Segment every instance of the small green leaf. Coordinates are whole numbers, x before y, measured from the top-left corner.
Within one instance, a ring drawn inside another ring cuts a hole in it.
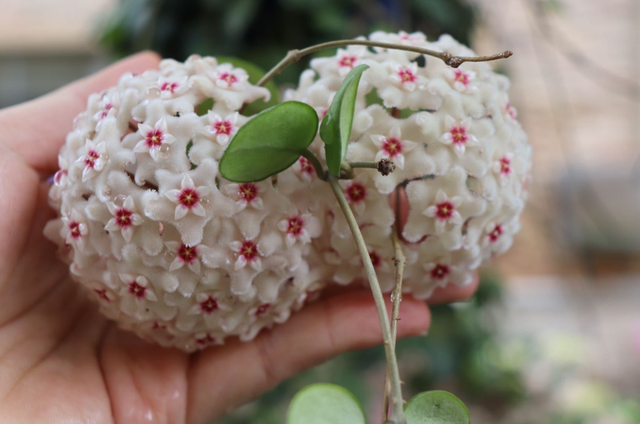
[[[248,81],[252,84],[256,84],[266,73],[263,69],[249,61],[233,57],[220,57],[222,56],[216,58],[219,63],[230,63],[232,66],[242,68],[248,73]],[[254,115],[262,111],[279,103],[279,91],[277,86],[274,81],[270,81],[264,86],[271,92],[271,97],[269,101],[257,100],[247,105],[242,112],[243,115],[248,116]]]
[[[253,182],[263,180],[288,168],[295,163],[311,143],[317,134],[318,118],[316,111],[309,105],[295,101],[288,101],[280,104],[264,111],[254,117],[243,126],[239,130],[230,143],[219,163],[219,169],[222,176],[228,180],[235,182]]]
[[[322,122],[320,129],[320,135],[325,144],[326,158],[329,171],[333,174],[339,176],[342,162],[345,159],[353,121],[356,97],[358,85],[362,74],[370,66],[366,65],[359,65],[348,74],[337,92],[329,109]]]
[[[444,391],[429,391],[418,394],[407,403],[405,410],[407,424],[470,424],[469,412],[463,402],[451,393]]]
[[[344,388],[338,385],[323,383],[308,386],[297,393],[290,405],[287,417],[287,424],[365,424],[366,420],[363,410],[360,404],[353,394]]]

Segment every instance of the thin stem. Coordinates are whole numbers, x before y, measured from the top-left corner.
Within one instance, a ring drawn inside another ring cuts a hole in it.
[[[307,159],[311,163],[314,168],[319,179],[327,181],[326,180],[326,174],[319,160],[312,152],[307,149],[305,149],[302,154],[303,157]]]
[[[378,162],[348,162],[351,167],[354,168],[368,168],[377,169],[378,167]]]
[[[396,270],[395,279],[395,284],[392,297],[392,302],[393,306],[391,322],[391,334],[392,344],[395,349],[397,334],[397,328],[399,317],[399,309],[402,298],[402,286],[404,269],[406,264],[406,258],[403,252],[401,244],[399,239],[397,230],[394,225],[391,232],[392,243],[394,248],[394,265]],[[385,377],[383,405],[384,420],[388,412],[389,400],[388,398],[389,388],[390,390],[388,372]],[[400,202],[400,197],[398,191],[396,193],[396,217],[400,217],[398,210]]]
[[[378,312],[384,343],[385,352],[387,361],[387,371],[390,377],[391,385],[391,418],[386,422],[396,424],[405,424],[406,420],[404,416],[402,393],[397,360],[394,347],[392,342],[390,325],[382,291],[379,284],[366,244],[355,217],[340,186],[336,177],[330,174],[328,178],[332,189],[344,214],[353,236],[356,242],[367,276]]]
[[[258,86],[262,86],[279,74],[288,66],[309,54],[326,49],[351,45],[360,45],[399,50],[409,51],[438,58],[442,60],[448,65],[454,68],[458,67],[465,62],[480,62],[491,61],[510,57],[513,53],[507,50],[501,53],[490,56],[466,57],[468,56],[455,56],[449,53],[437,51],[419,47],[380,42],[369,40],[350,39],[348,40],[340,40],[323,43],[308,47],[300,50],[296,49],[289,51],[286,56],[257,83]]]

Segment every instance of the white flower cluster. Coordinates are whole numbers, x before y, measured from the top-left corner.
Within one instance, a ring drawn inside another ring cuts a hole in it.
[[[362,264],[345,220],[327,183],[318,179],[311,163],[304,158],[275,178],[256,183],[233,184],[218,175],[218,163],[232,137],[249,118],[241,114],[242,105],[270,96],[268,90],[249,84],[247,72],[209,57],[192,56],[184,63],[164,59],[159,69],[122,77],[118,86],[90,97],[87,110],[78,116],[59,156],[59,169],[50,192],[50,202],[60,215],[46,226],[46,235],[60,246],[61,257],[70,264],[71,275],[98,301],[105,315],[145,338],[190,351],[223,342],[228,335],[250,340],[263,328],[285,320],[332,280],[344,285],[363,279]],[[507,98],[508,79],[492,72],[486,64],[464,64],[458,69],[450,69],[437,59],[428,58],[425,63],[414,53],[351,46],[335,56],[312,61],[312,69],[302,73],[299,89],[288,91],[285,97],[309,103],[323,117],[346,74],[361,62],[371,66],[361,78],[348,160],[374,162],[386,157],[396,163],[397,171],[385,177],[372,170],[357,170],[355,179],[339,182],[358,219],[384,289],[390,291],[394,274],[390,236],[398,213],[408,215],[401,235],[408,260],[404,289],[423,299],[446,282],[469,283],[473,270],[493,254],[507,251],[519,226],[518,218],[526,198],[531,151]],[[373,33],[370,39],[418,46],[465,55],[474,54],[447,36],[432,44],[422,34]],[[406,192],[409,206],[397,211],[390,205],[390,194]],[[324,161],[322,142],[318,136],[310,148]],[[213,98],[213,108],[199,116],[198,105]]]
[[[520,227],[519,218],[528,194],[527,186],[530,179],[531,149],[507,97],[508,79],[492,71],[487,63],[465,63],[455,70],[438,59],[406,51],[350,46],[339,50],[336,55],[312,60],[311,69],[303,72],[298,88],[285,93],[286,100],[296,100],[311,104],[322,118],[346,75],[356,66],[364,63],[370,67],[362,74],[357,97],[353,127],[347,160],[355,162],[376,162],[384,158],[393,160],[397,170],[386,177],[373,170],[358,170],[355,180],[341,182],[346,197],[355,213],[369,247],[370,254],[384,290],[392,289],[394,273],[390,232],[397,215],[406,217],[401,233],[403,247],[408,263],[405,272],[404,291],[426,299],[435,288],[451,282],[462,285],[472,282],[473,271],[492,256],[507,251]],[[329,197],[324,197],[331,221],[330,237],[317,239],[314,244],[328,266],[334,268],[329,274],[335,282],[346,284],[363,277],[363,270],[345,221],[336,202]],[[391,33],[375,32],[368,38],[375,41],[416,46],[460,56],[476,56],[473,52],[447,35],[434,42],[428,42],[422,33]],[[324,147],[317,138],[312,146],[313,152],[324,159]],[[397,208],[394,200],[397,195],[401,198]]]
[[[231,183],[218,176],[218,162],[231,138],[247,119],[239,113],[243,104],[269,97],[269,90],[249,84],[247,72],[207,57],[191,56],[184,64],[169,59],[161,62],[160,69],[121,77],[118,86],[88,98],[88,109],[77,117],[59,157],[60,168],[50,192],[50,204],[59,211],[60,218],[48,223],[46,235],[59,244],[62,258],[70,263],[71,275],[90,291],[108,317],[145,338],[189,351],[220,343],[230,334],[251,340],[263,327],[286,320],[294,309],[300,308],[317,290],[323,277],[310,267],[312,238],[320,236],[321,222],[304,202],[294,202],[276,190],[270,181],[245,184]],[[201,117],[197,112],[199,103],[213,98],[213,108]]]

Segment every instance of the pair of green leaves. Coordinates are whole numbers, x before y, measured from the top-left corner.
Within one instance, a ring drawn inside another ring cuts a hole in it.
[[[301,155],[305,154],[308,147],[316,137],[318,129],[318,117],[316,111],[308,105],[300,102],[288,101],[263,111],[254,117],[237,132],[221,159],[219,166],[221,175],[228,180],[236,182],[253,182],[263,180],[288,168],[296,162]],[[361,65],[352,70],[339,89],[320,127],[320,135],[324,142],[328,167],[330,172],[337,176],[347,153],[347,148],[351,131],[358,85],[362,74],[369,66]]]
[[[303,389],[292,399],[287,418],[287,424],[366,424],[363,408],[352,393],[340,386],[329,384],[314,384]],[[459,399],[450,393],[443,391],[429,391],[417,395],[408,402],[405,408],[405,413],[407,424],[470,424],[468,409]]]

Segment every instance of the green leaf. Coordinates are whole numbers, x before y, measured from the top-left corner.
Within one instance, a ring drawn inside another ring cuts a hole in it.
[[[219,63],[229,63],[233,66],[243,68],[247,72],[249,77],[248,80],[251,84],[256,84],[266,73],[263,69],[253,63],[239,58],[218,56],[216,58]],[[279,103],[279,91],[277,86],[274,81],[270,81],[264,86],[270,91],[271,95],[270,101],[266,102],[260,99],[247,105],[242,112],[243,115],[248,116],[254,115],[262,111]]]
[[[322,122],[320,129],[320,135],[325,144],[327,164],[330,172],[338,177],[342,162],[345,159],[353,121],[356,97],[358,85],[362,74],[370,66],[366,65],[359,65],[348,74],[337,92],[329,109]]]
[[[295,163],[311,143],[317,134],[318,118],[316,111],[309,105],[295,101],[288,101],[280,104],[264,111],[254,117],[243,126],[239,130],[230,143],[219,163],[219,169],[222,176],[228,180],[235,182],[253,182],[263,180],[288,168]]]
[[[409,401],[405,408],[405,412],[407,424],[470,424],[469,412],[463,402],[451,393],[444,391],[428,391],[417,395]]]
[[[323,383],[308,386],[297,393],[290,405],[287,417],[287,424],[365,424],[366,420],[363,410],[360,404],[353,394],[344,388],[338,385]]]

